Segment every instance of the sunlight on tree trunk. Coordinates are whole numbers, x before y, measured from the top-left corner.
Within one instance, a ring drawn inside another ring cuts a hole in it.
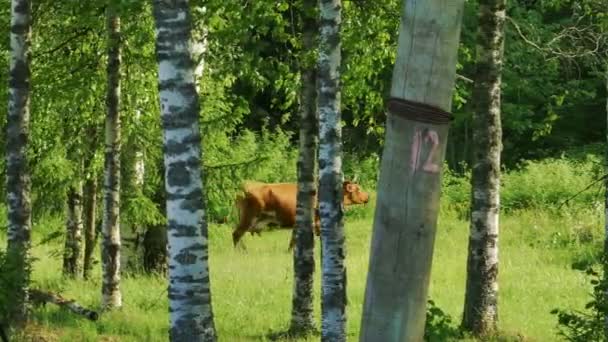
[[[31,240],[31,207],[30,192],[31,186],[26,153],[29,141],[30,103],[30,72],[31,26],[31,5],[29,0],[11,0],[10,48],[9,90],[6,144],[6,181],[8,238],[7,245],[7,262],[15,271],[15,278],[11,279],[14,291],[10,296],[13,300],[13,305],[9,310],[9,316],[12,322],[18,326],[24,324],[27,319],[28,288],[30,280],[31,266],[30,256]]]
[[[120,115],[120,66],[121,60],[120,37],[120,19],[117,13],[116,4],[111,0],[107,10],[108,56],[107,74],[108,78],[107,99],[107,111],[105,133],[105,168],[104,191],[104,204],[102,230],[102,270],[103,274],[102,295],[102,305],[106,310],[123,306],[120,288],[120,250],[121,246],[120,233],[120,218],[119,214],[120,204],[120,156],[121,138]]]
[[[441,175],[451,114],[447,112],[451,107],[464,0],[430,0],[424,1],[406,0],[402,9],[397,55],[392,78],[391,97],[389,101],[385,143],[377,189],[377,199],[360,337],[360,341],[422,341],[424,334],[428,290],[439,206]]]
[[[199,123],[199,101],[195,86],[194,71],[190,43],[190,30],[191,20],[187,0],[177,0],[170,3],[162,0],[154,0],[153,9],[156,28],[156,52],[158,65],[159,89],[163,130],[167,219],[168,223],[167,231],[169,250],[169,283],[170,341],[216,341],[216,334],[211,301],[210,278],[208,260],[208,236],[202,179],[202,153]]]
[[[473,159],[471,183],[472,187],[470,231],[467,266],[467,279],[462,326],[467,330],[479,335],[490,333],[496,330],[498,315],[498,243],[499,221],[500,158],[502,147],[501,108],[501,79],[504,45],[504,30],[506,10],[506,0],[480,0],[479,9],[479,23],[477,35],[477,53],[474,95],[476,106],[473,118]]]

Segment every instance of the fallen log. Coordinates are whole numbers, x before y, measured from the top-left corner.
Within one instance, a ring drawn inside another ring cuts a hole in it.
[[[79,304],[73,300],[69,300],[64,298],[58,294],[46,291],[35,289],[30,289],[30,297],[31,301],[35,304],[40,304],[44,305],[48,302],[50,302],[79,315],[83,316],[90,320],[95,321],[99,318],[98,313],[92,310],[86,308]]]

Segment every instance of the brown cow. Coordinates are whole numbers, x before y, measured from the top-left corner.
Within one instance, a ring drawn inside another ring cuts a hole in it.
[[[282,228],[293,229],[295,225],[296,211],[297,183],[268,183],[250,182],[243,185],[243,195],[237,199],[237,205],[240,215],[240,222],[233,232],[233,243],[235,247],[243,235],[248,231],[252,234],[257,233],[260,235],[260,231],[267,225],[275,225]],[[358,184],[348,181],[343,181],[343,204],[346,206],[356,204],[363,204],[369,202],[369,194],[361,190]],[[318,214],[318,209],[315,209],[314,231],[318,237],[320,234],[320,222]],[[289,250],[293,248],[295,242],[292,235]],[[317,195],[315,191],[313,202],[317,204]]]

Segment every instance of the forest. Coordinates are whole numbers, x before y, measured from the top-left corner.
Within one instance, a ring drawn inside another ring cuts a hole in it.
[[[118,0],[96,1],[0,0],[0,73],[1,143],[5,153],[0,165],[0,341],[597,341],[608,341],[608,87],[608,0],[429,0],[421,3],[413,0]],[[262,195],[278,211],[266,219],[283,220],[280,211],[287,202],[294,222],[266,228],[243,223]],[[414,108],[450,121],[424,121],[402,108]],[[393,271],[387,271],[390,258],[397,258]],[[438,147],[437,165],[428,165]],[[426,56],[425,44],[436,48]]]

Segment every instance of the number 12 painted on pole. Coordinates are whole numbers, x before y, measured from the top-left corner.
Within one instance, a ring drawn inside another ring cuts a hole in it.
[[[431,173],[439,173],[440,169],[440,166],[433,162],[437,159],[437,155],[439,152],[439,147],[440,145],[439,136],[435,130],[426,128],[424,129],[416,128],[416,132],[415,132],[411,147],[411,156],[410,165],[413,171],[417,171],[420,167],[419,161],[422,148],[422,144],[430,144],[432,145],[425,162],[422,166],[423,171]]]

